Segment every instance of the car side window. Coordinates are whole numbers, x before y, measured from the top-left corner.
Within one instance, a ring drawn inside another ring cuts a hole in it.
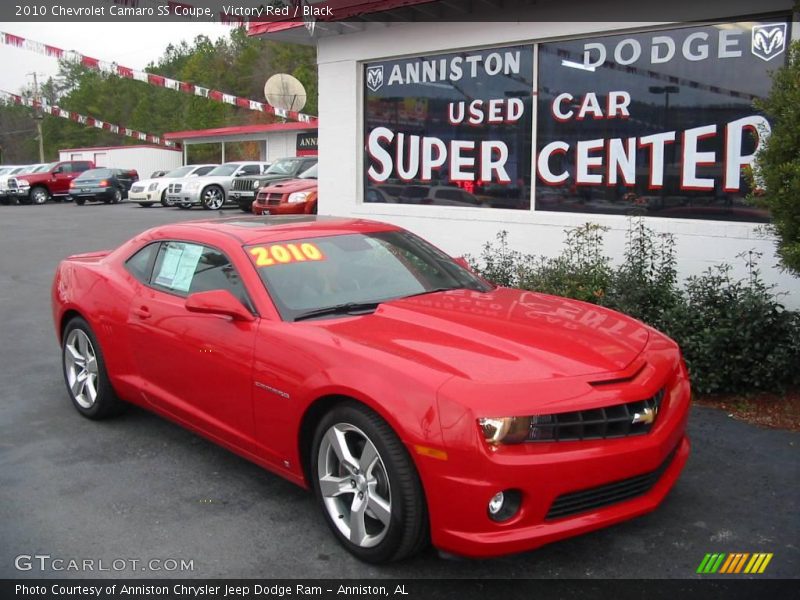
[[[227,257],[217,249],[201,245],[184,242],[171,241],[162,243],[155,261],[151,283],[154,287],[183,296],[199,292],[218,290],[228,290],[246,306],[252,310],[252,305],[239,276]]]
[[[214,168],[216,167],[212,166],[206,166],[208,167],[204,167],[197,169],[194,173],[194,175],[200,176],[205,175],[209,172]]]
[[[256,175],[260,173],[260,166],[253,164],[249,164],[242,167],[239,173],[246,175]]]
[[[154,260],[160,244],[157,242],[148,245],[138,251],[125,262],[125,268],[138,280],[144,284],[148,284],[149,282]]]

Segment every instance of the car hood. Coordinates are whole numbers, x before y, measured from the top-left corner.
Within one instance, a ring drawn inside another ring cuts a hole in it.
[[[274,192],[289,193],[309,190],[310,189],[316,189],[318,185],[317,179],[305,178],[306,179],[299,178],[295,179],[289,179],[261,188],[269,192]]]
[[[488,293],[460,290],[427,294],[383,303],[373,314],[361,317],[313,321],[340,339],[393,355],[420,366],[435,369],[454,376],[486,383],[527,382],[614,372],[624,369],[643,351],[649,336],[649,329],[634,319],[597,306],[553,296],[505,288],[498,288]]]
[[[178,181],[182,181],[182,179],[170,178],[151,178],[149,179],[141,179],[133,182],[133,185],[139,185],[147,187],[153,183],[162,183],[167,182],[167,185],[172,182]]]

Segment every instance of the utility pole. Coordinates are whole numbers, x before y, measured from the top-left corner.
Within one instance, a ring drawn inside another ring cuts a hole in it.
[[[33,97],[35,105],[34,106],[34,119],[36,122],[39,156],[39,163],[45,163],[44,156],[43,139],[42,124],[43,119],[42,100],[39,91],[38,81],[36,72],[27,74],[33,76]]]

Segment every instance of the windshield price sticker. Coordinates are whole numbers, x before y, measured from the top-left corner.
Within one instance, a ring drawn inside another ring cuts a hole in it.
[[[300,262],[325,260],[325,256],[317,246],[312,243],[307,242],[298,244],[292,243],[253,247],[248,251],[253,258],[257,267],[263,267]]]

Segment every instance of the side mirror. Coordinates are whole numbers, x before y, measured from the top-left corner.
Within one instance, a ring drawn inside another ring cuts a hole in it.
[[[227,290],[213,290],[211,291],[199,292],[191,294],[186,298],[185,305],[186,309],[191,312],[209,314],[222,315],[230,317],[236,321],[240,321],[253,322],[255,318],[234,295]]]
[[[60,174],[63,172],[63,168],[64,167],[60,166],[55,169],[54,168],[53,174]]]

